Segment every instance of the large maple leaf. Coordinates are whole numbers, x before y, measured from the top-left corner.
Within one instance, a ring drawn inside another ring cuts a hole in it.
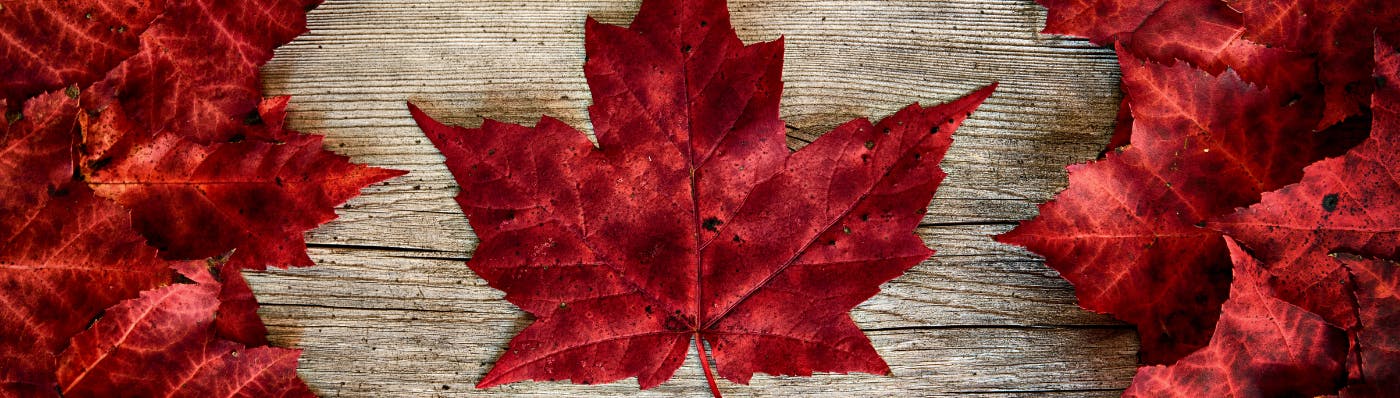
[[[1125,397],[1247,397],[1316,396],[1334,393],[1345,380],[1346,334],[1317,315],[1277,298],[1267,281],[1269,277],[1258,262],[1231,240],[1224,238],[1234,263],[1234,282],[1209,346],[1193,353],[1169,366],[1151,366],[1140,368],[1130,387],[1124,393]]]
[[[950,144],[952,131],[994,90],[992,86],[938,107],[910,106],[875,124],[863,119],[848,122],[792,155],[784,145],[785,125],[777,116],[781,94],[782,40],[745,46],[734,33],[724,1],[648,0],[629,28],[587,22],[585,71],[594,99],[590,112],[598,142],[596,147],[580,132],[547,116],[531,128],[487,120],[478,130],[445,126],[409,105],[420,126],[443,154],[462,190],[457,199],[482,242],[468,265],[511,301],[537,318],[513,340],[478,388],[531,379],[600,383],[636,376],[643,389],[662,383],[682,364],[692,338],[708,376],[710,351],[723,378],[746,384],[755,372],[779,375],[809,375],[815,372],[889,373],[889,369],[847,312],[879,291],[878,285],[899,275],[932,254],[912,232],[944,175],[937,165]]]
[[[1169,363],[1206,345],[1228,290],[1230,262],[1219,233],[1198,225],[1258,200],[1260,194],[1297,181],[1304,166],[1334,152],[1322,135],[1310,133],[1317,116],[1304,101],[1281,106],[1276,94],[1250,86],[1228,71],[1216,77],[1183,64],[1167,66],[1134,58],[1119,48],[1125,91],[1132,105],[1131,145],[1096,162],[1070,167],[1070,186],[1052,201],[1041,206],[1039,216],[998,237],[998,241],[1024,246],[1047,258],[1047,263],[1075,286],[1081,307],[1111,315],[1138,326],[1145,363]]]

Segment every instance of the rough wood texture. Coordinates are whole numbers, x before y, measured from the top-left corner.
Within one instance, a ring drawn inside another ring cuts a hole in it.
[[[882,117],[911,102],[939,103],[996,80],[1002,88],[960,130],[943,166],[949,174],[919,232],[938,253],[852,313],[893,368],[894,376],[821,375],[811,378],[756,377],[751,387],[721,382],[724,392],[736,396],[1116,395],[1132,377],[1137,349],[1134,331],[1108,318],[1076,308],[1072,288],[1031,254],[990,241],[1065,186],[1064,165],[1095,157],[1110,132],[1118,100],[1118,71],[1112,51],[1083,42],[1038,34],[1046,15],[1032,0],[731,0],[735,25],[746,42],[787,37],[784,109],[792,148],[800,147],[840,122],[860,116]],[[693,354],[672,381],[650,391],[638,391],[633,380],[592,387],[555,383],[523,383],[487,390],[471,389],[528,318],[463,266],[477,242],[452,198],[457,190],[439,155],[409,118],[403,101],[411,100],[450,122],[475,126],[484,117],[529,124],[545,113],[587,130],[588,91],[582,74],[584,16],[625,24],[636,11],[638,0],[579,1],[521,0],[331,1],[310,13],[310,33],[282,48],[263,74],[269,94],[292,94],[292,127],[328,136],[327,145],[359,162],[410,170],[411,174],[371,188],[340,211],[342,218],[309,234],[316,267],[248,274],[277,345],[305,348],[300,374],[323,396],[580,396],[701,396],[708,393]]]

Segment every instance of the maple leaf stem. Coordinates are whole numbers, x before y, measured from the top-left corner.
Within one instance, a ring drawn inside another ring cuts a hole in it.
[[[708,383],[710,390],[715,398],[723,398],[719,390],[706,354],[702,339],[698,331],[695,335],[695,342],[700,361]]]

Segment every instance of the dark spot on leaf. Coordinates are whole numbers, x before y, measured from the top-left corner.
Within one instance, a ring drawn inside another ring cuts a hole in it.
[[[494,149],[488,149],[487,154],[489,155],[487,156],[493,155],[497,151]]]
[[[1340,199],[1338,194],[1334,193],[1325,195],[1322,201],[1322,205],[1323,209],[1329,212],[1335,211],[1338,205]]]
[[[239,134],[235,134],[228,139],[229,144],[230,143],[236,143],[244,141],[247,137],[241,133],[237,133]]]
[[[103,157],[91,162],[88,166],[88,171],[93,172],[99,171],[104,168],[111,163],[112,159],[111,157]]]
[[[263,125],[264,121],[259,113],[255,110],[247,113],[244,117],[243,124],[250,126],[256,126]]]
[[[682,46],[681,51],[683,53],[688,53],[691,51],[692,47],[692,46],[687,44]]]
[[[65,88],[65,95],[72,99],[77,99],[79,95],[79,90],[76,85],[72,85]]]
[[[711,231],[717,231],[717,226],[724,224],[721,220],[715,217],[709,217],[703,221],[702,225],[704,229]]]
[[[873,149],[875,145],[876,144],[872,141],[868,141],[864,144],[867,149]]]

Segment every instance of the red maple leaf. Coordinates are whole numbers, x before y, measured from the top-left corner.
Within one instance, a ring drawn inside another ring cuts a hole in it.
[[[643,389],[668,380],[683,362],[692,338],[717,396],[706,351],[712,352],[721,377],[746,384],[754,372],[795,376],[823,372],[888,374],[889,370],[847,311],[878,292],[878,287],[932,254],[912,232],[944,175],[938,166],[957,126],[994,90],[991,86],[939,107],[910,106],[875,124],[863,119],[848,122],[792,155],[784,145],[785,128],[777,113],[781,94],[782,40],[745,46],[734,33],[724,1],[646,0],[629,28],[587,22],[585,72],[595,101],[590,111],[598,142],[596,147],[580,132],[547,116],[532,128],[487,120],[478,130],[444,126],[409,105],[420,126],[442,153],[462,190],[457,200],[481,240],[469,267],[537,320],[517,335],[478,388],[531,379],[600,383],[636,376]]]
[[[1127,397],[1251,397],[1316,396],[1334,393],[1345,380],[1346,334],[1315,314],[1276,298],[1267,281],[1269,277],[1255,260],[1231,240],[1224,238],[1234,263],[1234,279],[1228,300],[1223,304],[1220,319],[1208,346],[1185,357],[1170,366],[1151,366],[1140,368],[1132,384],[1123,395]]]
[[[85,185],[69,181],[72,175],[71,145],[74,138],[76,102],[61,93],[49,93],[28,101],[18,123],[0,125],[0,177],[6,189],[0,190],[0,365],[0,396],[54,396],[58,355],[71,337],[84,329],[102,310],[145,289],[168,283],[173,274],[169,268],[131,227],[127,212],[112,202],[95,196]]]
[[[1119,49],[1124,85],[1133,116],[1131,145],[1094,163],[1070,166],[1070,186],[1052,201],[1040,206],[1040,215],[996,239],[1002,242],[1024,246],[1045,257],[1048,264],[1074,285],[1082,307],[1111,315],[1138,326],[1145,363],[1169,363],[1206,345],[1228,290],[1230,263],[1219,233],[1197,225],[1258,200],[1260,194],[1297,181],[1304,166],[1334,151],[1325,136],[1309,132],[1318,117],[1303,101],[1283,106],[1271,90],[1257,90],[1228,71],[1216,77],[1182,64],[1167,66],[1137,59]]]
[[[333,208],[358,194],[360,188],[404,173],[352,164],[348,158],[323,150],[320,136],[284,131],[285,143],[249,141],[203,145],[171,133],[144,134],[115,107],[107,107],[94,117],[85,112],[80,118],[84,133],[82,170],[85,180],[100,195],[112,199],[131,209],[137,228],[170,258],[205,258],[219,255],[232,248],[236,249],[229,262],[237,268],[265,269],[265,264],[304,266],[313,265],[306,253],[302,233],[336,217]]]
[[[189,274],[191,267],[182,267],[197,284],[179,284],[142,292],[138,298],[127,300],[111,308],[90,328],[73,337],[71,344],[62,354],[58,370],[59,390],[66,397],[155,396],[178,397],[311,397],[315,396],[297,376],[296,367],[300,350],[267,347],[245,348],[244,345],[216,338],[212,324],[220,304],[218,297],[222,287],[210,275]],[[152,379],[151,374],[160,374],[160,379]]]
[[[284,129],[286,98],[262,99],[258,89],[257,69],[271,57],[273,49],[305,31],[304,10],[320,2],[314,0],[245,2],[183,0],[166,3],[161,17],[142,36],[140,49],[81,95],[84,110],[83,174],[97,192],[132,209],[137,229],[169,258],[205,258],[236,249],[230,263],[237,268],[263,269],[267,264],[282,266],[310,266],[300,234],[335,217],[332,208],[357,194],[359,188],[403,173],[357,166],[321,148],[319,138]],[[229,228],[210,228],[206,225],[223,225]]]

